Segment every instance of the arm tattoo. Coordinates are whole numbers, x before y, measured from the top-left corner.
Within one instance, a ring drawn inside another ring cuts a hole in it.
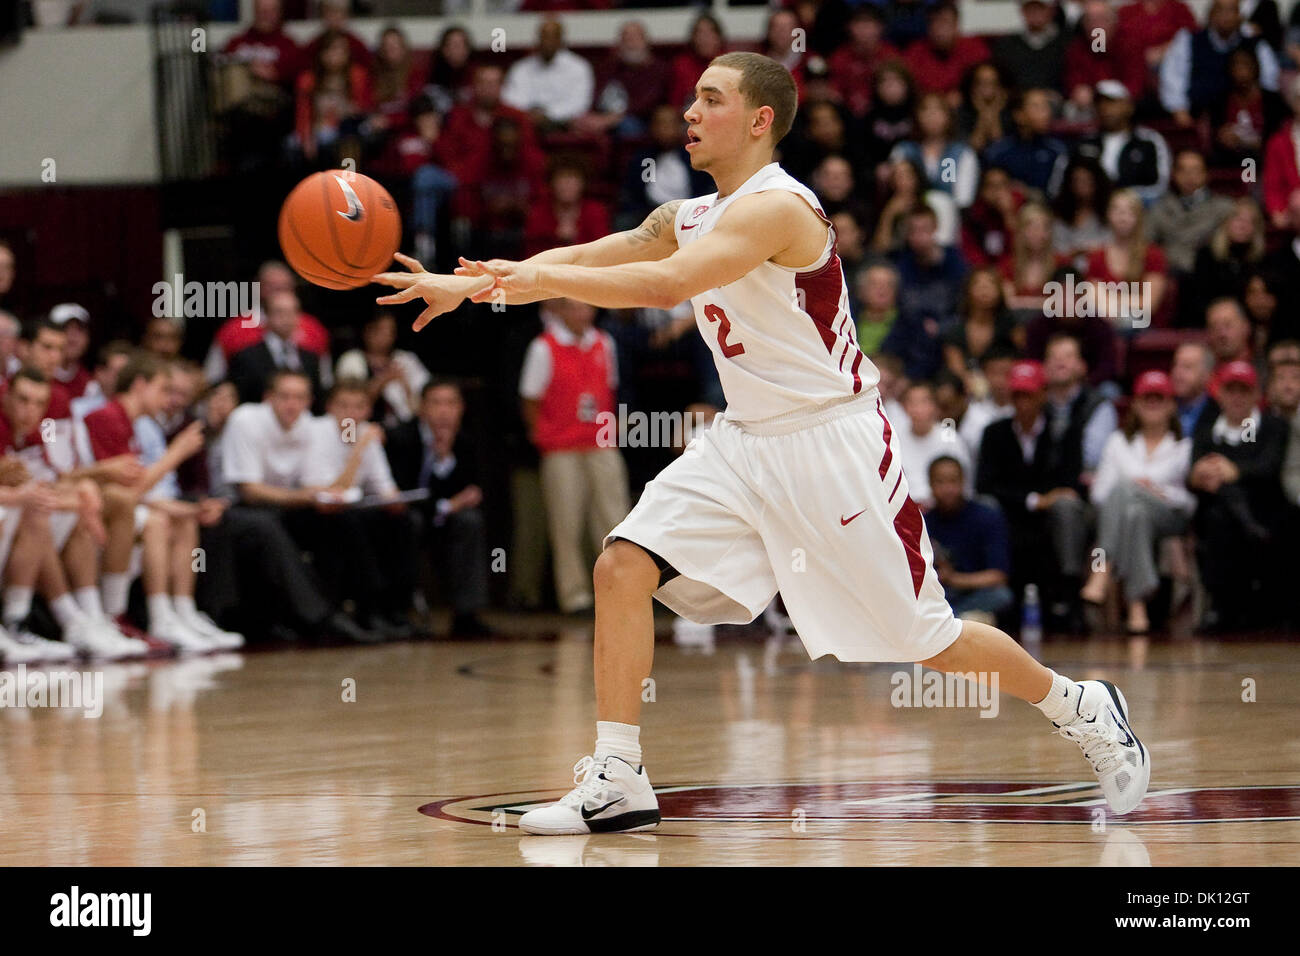
[[[658,240],[666,229],[671,230],[675,221],[676,212],[684,200],[675,200],[664,203],[652,212],[638,228],[627,233],[627,240],[634,245],[640,245],[650,243]]]

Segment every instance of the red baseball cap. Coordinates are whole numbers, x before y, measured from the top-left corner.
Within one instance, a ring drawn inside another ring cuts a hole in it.
[[[1138,377],[1134,386],[1133,397],[1140,397],[1153,394],[1169,398],[1173,397],[1174,393],[1172,383],[1168,375],[1161,370],[1149,370]]]
[[[1044,389],[1046,384],[1045,374],[1041,362],[1030,360],[1022,360],[1016,362],[1012,367],[1009,374],[1009,388],[1012,393],[1021,392],[1036,392]]]
[[[1236,360],[1227,363],[1221,367],[1217,375],[1219,388],[1229,384],[1237,384],[1244,385],[1252,389],[1257,387],[1258,379],[1256,371],[1250,363],[1240,360]]]

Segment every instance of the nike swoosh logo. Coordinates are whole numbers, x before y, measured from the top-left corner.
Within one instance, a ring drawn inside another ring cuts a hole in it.
[[[584,820],[589,820],[615,805],[623,801],[624,798],[619,798],[591,812],[584,806],[580,808],[580,813]]]
[[[847,518],[841,516],[840,520],[842,526],[846,526],[862,514],[868,509],[863,509],[863,510]]]
[[[1123,733],[1126,739],[1119,742],[1123,746],[1133,746],[1135,739],[1124,721],[1112,707],[1111,712],[1112,716],[1115,721],[1117,726]]]
[[[348,204],[348,212],[338,211],[338,215],[352,222],[360,221],[364,213],[361,202],[349,183],[341,176],[334,176],[343,193]]]
[[[698,223],[690,225],[684,225],[681,227],[683,230],[692,229],[696,227]]]

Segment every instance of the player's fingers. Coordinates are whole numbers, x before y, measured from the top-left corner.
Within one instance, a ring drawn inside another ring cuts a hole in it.
[[[414,258],[399,252],[394,254],[395,259],[405,266],[413,273],[425,273],[426,271],[422,264]]]
[[[396,288],[408,288],[418,281],[418,276],[413,273],[400,273],[386,272],[372,276],[371,281],[374,283],[386,285]]]
[[[399,292],[377,298],[376,301],[379,304],[391,305],[400,304],[411,301],[419,296],[418,290],[413,286]]]

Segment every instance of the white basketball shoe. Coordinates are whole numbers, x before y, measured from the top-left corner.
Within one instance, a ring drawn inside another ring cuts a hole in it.
[[[634,768],[626,761],[616,756],[608,756],[598,761],[586,755],[574,767],[575,788],[554,804],[529,811],[521,817],[519,826],[524,832],[546,835],[628,832],[652,829],[658,826],[660,817],[657,800],[644,767]]]
[[[1054,723],[1060,735],[1077,743],[1097,775],[1103,794],[1115,814],[1126,814],[1136,807],[1147,791],[1151,772],[1151,756],[1128,724],[1128,711],[1126,701],[1120,690],[1108,681],[1080,681],[1079,685],[1082,689],[1075,715],[1061,723]]]

